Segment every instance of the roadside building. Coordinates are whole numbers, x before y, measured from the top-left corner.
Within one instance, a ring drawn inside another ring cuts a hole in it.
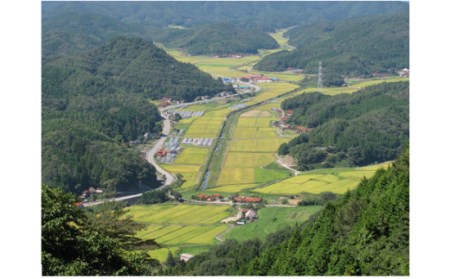
[[[258,203],[262,202],[262,198],[258,197],[252,197],[238,196],[233,198],[234,202],[241,203]]]
[[[257,214],[255,210],[251,209],[250,209],[245,213],[245,217],[247,220],[251,220],[252,221],[256,219],[257,218]]]
[[[180,255],[180,261],[182,261],[186,262],[193,258],[194,256],[190,254],[184,253]]]

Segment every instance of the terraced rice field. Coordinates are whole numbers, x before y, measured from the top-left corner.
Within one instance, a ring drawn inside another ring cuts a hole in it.
[[[214,193],[215,192],[232,193],[236,193],[249,189],[255,188],[258,184],[239,184],[235,185],[225,186],[213,188]]]
[[[248,104],[252,104],[267,100],[273,98],[274,98],[287,92],[298,88],[298,85],[282,82],[275,82],[273,83],[261,83],[257,85],[261,87],[261,93],[260,93],[255,97],[246,103]]]
[[[217,184],[218,186],[222,185],[239,184],[250,184],[255,183],[255,169],[253,168],[246,168],[238,167],[238,164],[236,167],[230,168],[223,168],[221,171]]]
[[[358,168],[343,168],[327,169],[308,172],[262,188],[253,190],[255,192],[269,194],[280,194],[284,195],[291,194],[298,194],[304,192],[314,194],[318,194],[322,192],[332,192],[342,194],[347,191],[355,188],[363,177],[370,178],[378,168],[389,166],[390,162],[380,164]]]
[[[227,226],[218,222],[226,217],[230,214],[226,211],[230,206],[202,205],[188,205],[160,204],[158,205],[138,205],[130,207],[127,215],[131,215],[137,222],[142,223],[147,226],[136,235],[143,240],[151,239],[155,239],[157,243],[163,245],[162,249],[153,250],[148,253],[153,257],[164,261],[169,249],[173,252],[187,248],[192,249],[196,247],[203,248],[206,246],[216,243],[215,237],[227,229]]]
[[[229,152],[226,157],[224,164],[224,168],[235,168],[238,164],[238,166],[243,168],[250,167],[254,168],[257,167],[261,167],[267,165],[272,162],[276,159],[273,153],[247,153],[233,152]]]
[[[271,152],[275,153],[279,146],[283,143],[288,141],[290,139],[284,138],[271,138],[267,139],[263,137],[262,139],[241,140],[241,139],[232,141],[230,147],[229,151],[240,152]]]
[[[177,252],[178,250],[178,248],[174,247],[176,248],[164,248],[152,250],[148,252],[151,258],[164,262],[167,258],[167,257],[170,250],[174,256]]]
[[[183,176],[183,180],[187,181],[181,185],[182,189],[190,188],[197,184],[198,183],[201,166],[199,165],[189,165],[174,164],[170,165],[161,165],[163,168],[170,172],[174,174],[180,174]]]
[[[248,64],[255,63],[261,59],[258,55],[245,56],[240,58],[224,58],[204,56],[188,56],[183,53],[179,51],[175,50],[165,49],[169,54],[174,57],[179,61],[187,63],[191,63],[195,65],[202,70],[210,74],[214,77],[242,77],[248,74],[234,69],[232,69],[244,64]]]
[[[280,138],[276,131],[276,128],[270,126],[271,121],[278,119],[271,109],[262,109],[258,107],[241,114],[232,133],[228,148],[216,186],[223,192],[229,191],[233,193],[244,189],[253,188],[250,184],[262,183],[274,180],[284,179],[288,176],[288,172],[276,172],[261,168],[277,160],[274,155],[280,144],[289,140],[286,138]]]
[[[201,165],[204,163],[208,153],[208,149],[204,148],[189,147],[185,147],[181,153],[176,159],[174,163],[175,164],[184,164],[191,165],[189,164],[197,165]]]

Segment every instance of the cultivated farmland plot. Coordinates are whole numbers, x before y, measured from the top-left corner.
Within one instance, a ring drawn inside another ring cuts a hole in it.
[[[279,194],[283,195],[294,194],[298,194],[304,192],[314,194],[318,194],[322,192],[332,192],[342,194],[349,190],[355,188],[363,177],[370,178],[378,168],[388,166],[389,162],[384,163],[360,168],[351,168],[331,169],[319,170],[306,173],[285,180],[253,191],[268,194]]]
[[[138,223],[143,223],[146,227],[138,233],[138,237],[144,240],[151,239],[155,239],[157,243],[162,244],[164,248],[148,252],[152,257],[164,260],[169,248],[172,252],[182,250],[183,252],[184,247],[191,249],[197,247],[204,249],[205,246],[211,245],[216,242],[215,237],[227,229],[227,226],[219,223],[219,221],[229,216],[227,210],[230,206],[204,205],[186,205],[164,204],[156,205],[138,205],[130,207],[129,211],[126,215],[131,215]]]

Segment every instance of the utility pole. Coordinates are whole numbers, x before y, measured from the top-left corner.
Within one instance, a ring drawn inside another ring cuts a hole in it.
[[[318,73],[318,78],[317,87],[319,92],[322,92],[323,87],[322,72],[322,63],[320,60],[319,64]]]

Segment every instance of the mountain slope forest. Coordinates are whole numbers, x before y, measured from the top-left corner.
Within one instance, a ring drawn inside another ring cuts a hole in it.
[[[303,25],[326,20],[336,20],[367,15],[391,13],[408,10],[408,4],[400,2],[283,2],[276,1],[268,2],[164,2],[153,1],[143,2],[53,2],[46,1],[42,3],[42,51],[44,61],[53,59],[59,55],[68,55],[81,52],[93,47],[100,46],[117,35],[131,35],[140,37],[148,41],[158,41],[168,37],[179,36],[194,51],[201,47],[203,53],[216,53],[220,50],[222,54],[241,52],[258,47],[270,48],[275,44],[258,30],[273,32],[277,29]],[[217,28],[212,29],[206,25],[215,25],[224,22],[233,22],[233,32]],[[219,46],[209,39],[208,34],[216,34],[220,41],[225,43]],[[193,46],[198,42],[209,45],[213,51],[202,45]],[[178,26],[185,29],[167,28],[171,26]],[[244,42],[238,38],[249,36]],[[258,39],[259,43],[254,43],[252,39]],[[225,36],[229,36],[229,41],[225,41]],[[202,42],[202,38],[208,39]]]
[[[154,167],[141,158],[136,150],[127,147],[127,141],[142,140],[145,133],[148,138],[158,138],[161,130],[160,117],[156,106],[149,102],[148,98],[156,99],[165,96],[191,100],[197,96],[212,95],[227,89],[221,82],[198,70],[195,66],[178,62],[169,56],[162,50],[138,38],[119,37],[114,39],[109,43],[86,53],[59,58],[43,65],[42,70],[42,178],[44,183],[78,193],[90,186],[100,187],[109,191],[123,191],[137,188],[140,184],[152,187],[157,187]]]
[[[159,41],[170,47],[182,48],[191,55],[217,55],[240,54],[257,54],[259,49],[273,49],[278,47],[278,43],[269,35],[259,29],[244,29],[230,23],[217,23],[193,27],[190,29],[182,29],[168,28],[156,35],[152,36],[154,40]]]
[[[362,180],[356,189],[348,192],[342,197],[325,205],[324,209],[300,227],[288,228],[271,235],[263,243],[259,240],[251,240],[240,243],[234,240],[228,240],[207,252],[197,255],[186,263],[180,262],[167,270],[164,274],[175,275],[237,275],[260,276],[269,275],[274,276],[287,275],[291,276],[300,275],[367,275],[372,276],[409,275],[409,151],[405,150],[390,168],[378,170],[372,178]]]
[[[398,82],[396,83],[384,83],[362,89],[352,94],[344,94],[333,96],[324,95],[318,92],[304,94],[282,101],[282,109],[294,111],[287,122],[294,126],[304,126],[313,130],[302,134],[279,147],[279,154],[289,154],[295,158],[298,170],[307,170],[317,168],[340,166],[361,166],[394,159],[409,141],[409,82]]]
[[[108,15],[125,23],[145,27],[166,27],[170,25],[178,25],[189,27],[205,24],[229,21],[237,23],[241,28],[257,28],[267,32],[272,32],[276,29],[326,20],[336,20],[374,14],[382,14],[408,10],[409,4],[400,2],[358,2],[354,3],[348,2],[315,2],[311,1],[305,2],[274,1],[264,2],[229,2],[199,1],[175,2],[148,1],[150,2],[97,2],[93,3],[79,2],[44,2],[42,6],[43,21],[68,12],[89,13]]]
[[[409,16],[407,12],[394,14],[370,16],[339,21],[328,21],[306,26],[299,26],[288,31],[285,36],[289,37],[289,43],[297,48],[293,51],[282,51],[263,58],[254,68],[261,70],[274,71],[281,71],[290,67],[303,69],[308,73],[317,73],[319,62],[322,60],[324,76],[333,74],[346,75],[370,75],[374,72],[387,72],[394,73],[401,68],[409,67]]]
[[[84,52],[104,44],[108,41],[116,37],[126,35],[141,36],[142,32],[142,28],[128,24],[107,15],[87,13],[67,12],[43,21],[42,30],[42,55],[44,62],[55,58],[60,55],[71,55],[77,53]]]

